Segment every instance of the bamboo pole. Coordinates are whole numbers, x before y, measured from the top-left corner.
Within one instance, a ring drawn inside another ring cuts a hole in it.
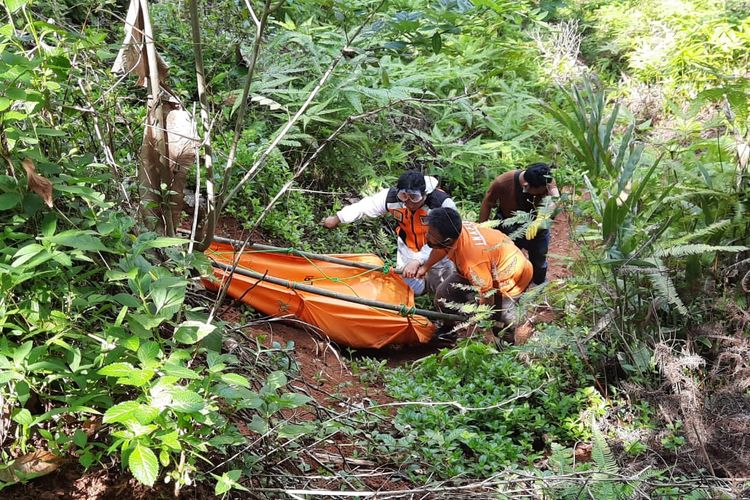
[[[161,189],[162,184],[166,184],[169,189],[172,183],[172,176],[170,170],[170,162],[165,137],[166,124],[160,97],[160,82],[158,66],[158,60],[154,42],[152,26],[148,6],[148,0],[140,0],[144,29],[144,39],[146,48],[149,73],[148,77],[151,95],[147,107],[154,110],[156,124],[148,123],[147,126],[152,126],[159,156],[159,170],[160,180],[154,187],[152,178],[150,187],[160,192],[160,206],[167,236],[175,236],[175,226],[169,201],[170,197]],[[147,120],[149,115],[147,112]]]
[[[250,248],[276,253],[287,253],[293,255],[321,261],[327,262],[368,270],[383,271],[383,266],[352,261],[326,255],[302,251],[290,248],[284,248],[250,242],[245,245],[246,250],[249,246]],[[238,240],[215,236],[214,241],[221,243],[231,244],[235,247],[242,247],[243,242]],[[401,271],[394,268],[392,271],[400,275]]]
[[[418,308],[410,309],[403,305],[396,305],[378,301],[349,295],[341,294],[320,288],[266,275],[261,273],[238,267],[233,270],[233,266],[220,263],[212,260],[212,264],[215,268],[249,277],[279,285],[294,290],[298,290],[319,295],[368,306],[398,312],[402,312],[408,309],[415,314],[431,319],[438,319],[454,321],[464,321],[468,318],[459,315],[432,311]]]

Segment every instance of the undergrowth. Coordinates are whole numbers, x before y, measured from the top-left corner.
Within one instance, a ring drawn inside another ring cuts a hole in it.
[[[398,411],[394,424],[400,435],[398,444],[412,450],[405,463],[421,464],[415,474],[451,478],[466,476],[485,477],[510,464],[529,465],[542,458],[551,443],[569,444],[591,438],[590,417],[601,415],[605,408],[604,400],[593,387],[590,377],[579,369],[572,373],[562,369],[561,364],[571,362],[574,358],[564,356],[541,358],[522,356],[520,348],[507,348],[500,351],[488,344],[467,340],[454,349],[423,359],[409,368],[401,368],[385,375],[389,394],[398,400],[415,402]]]

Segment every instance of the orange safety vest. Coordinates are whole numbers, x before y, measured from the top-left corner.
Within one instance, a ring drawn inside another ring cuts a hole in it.
[[[391,188],[388,193],[386,201],[386,209],[396,220],[398,224],[398,236],[412,251],[419,252],[427,242],[426,236],[428,229],[428,224],[427,217],[429,210],[441,207],[445,200],[449,198],[448,194],[438,188],[429,193],[425,202],[417,211],[411,212],[406,205],[397,198],[398,188]]]

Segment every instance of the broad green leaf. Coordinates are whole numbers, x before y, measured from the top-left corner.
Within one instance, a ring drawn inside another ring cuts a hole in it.
[[[181,278],[170,276],[161,278],[150,284],[150,297],[154,304],[157,313],[161,313],[167,320],[180,309],[184,300],[187,281]]]
[[[141,405],[135,401],[127,401],[118,404],[108,409],[103,416],[103,423],[121,423],[134,418],[137,411],[140,409]]]
[[[29,340],[17,348],[15,350],[13,354],[13,360],[16,367],[20,367],[25,360],[31,350],[33,346],[33,341]]]
[[[278,437],[284,439],[288,439],[295,438],[302,435],[311,433],[315,432],[316,429],[314,425],[308,423],[302,424],[291,424],[287,423],[282,425],[278,428]]]
[[[0,386],[12,380],[19,380],[23,379],[23,375],[16,372],[10,371],[0,371]]]
[[[88,441],[88,437],[86,432],[81,429],[77,429],[73,436],[73,440],[74,444],[80,448],[85,448]]]
[[[222,495],[232,489],[232,488],[243,491],[250,491],[238,482],[242,474],[242,470],[238,469],[226,472],[220,477],[214,474],[211,475],[218,480],[215,489],[215,495]]]
[[[109,376],[114,377],[127,377],[133,374],[135,369],[130,363],[122,362],[113,363],[100,369],[97,373],[101,375]]]
[[[296,393],[284,393],[276,402],[279,408],[296,408],[304,405],[309,402],[311,398],[305,395]]]
[[[16,412],[12,418],[12,420],[19,424],[23,426],[30,426],[33,421],[33,417],[28,409],[22,408]]]
[[[232,486],[232,481],[228,477],[226,472],[221,476],[217,476],[212,474],[216,479],[217,477],[217,482],[215,486],[215,495],[222,495],[227,492],[231,490]]]
[[[137,353],[138,358],[144,366],[154,363],[158,362],[158,355],[161,351],[160,345],[156,342],[152,341],[148,341],[140,346]]]
[[[5,4],[8,10],[12,13],[14,13],[29,3],[29,0],[5,0]]]
[[[17,206],[21,200],[20,194],[15,192],[9,192],[0,195],[0,210],[8,210],[13,208]]]
[[[13,256],[14,259],[18,259],[20,257],[31,255],[33,256],[40,251],[44,250],[44,247],[41,245],[36,243],[32,243],[19,248]]]
[[[193,370],[174,363],[168,363],[162,366],[162,370],[165,375],[176,377],[179,379],[185,378],[186,379],[198,379],[202,377],[199,374]]]
[[[137,387],[142,387],[148,383],[152,379],[155,374],[155,370],[148,368],[142,369],[133,369],[130,374],[126,377],[122,377],[118,379],[118,384],[131,385]]]
[[[98,410],[86,406],[78,405],[70,405],[72,406],[57,407],[41,415],[35,417],[32,425],[37,425],[40,423],[45,422],[58,415],[63,414],[67,414],[86,413],[98,415],[101,414]]]
[[[26,100],[26,92],[22,89],[14,87],[10,87],[6,89],[6,95],[10,98],[14,100]]]
[[[439,32],[436,32],[432,37],[431,41],[433,52],[438,55],[441,51],[442,47],[442,41],[441,36]]]
[[[135,267],[126,272],[117,270],[109,270],[105,275],[109,281],[116,281],[128,279],[135,279],[138,274],[138,269]]]
[[[143,425],[147,425],[157,418],[161,411],[159,409],[152,406],[145,405],[141,405],[139,409],[135,414],[135,416],[139,423]]]
[[[190,345],[197,343],[216,329],[215,325],[198,321],[189,320],[180,324],[175,331],[174,338],[177,342]]]
[[[150,435],[159,428],[155,425],[145,425],[141,424],[138,420],[130,419],[124,423],[125,427],[131,434],[133,438],[137,438],[143,436]]]
[[[41,225],[41,232],[44,237],[49,237],[53,235],[56,230],[58,220],[56,215],[52,213],[47,213],[44,218]]]
[[[179,441],[179,435],[177,431],[174,431],[169,433],[162,436],[158,436],[158,439],[166,446],[173,450],[181,450],[181,445]]]
[[[41,127],[37,127],[35,132],[39,135],[55,137],[64,137],[69,134],[64,131],[60,130]]]
[[[171,388],[169,392],[172,398],[171,408],[175,411],[181,413],[194,413],[200,411],[204,405],[204,399],[197,393],[188,389],[178,388]]]
[[[221,380],[229,384],[238,386],[246,388],[250,388],[250,384],[246,377],[233,373],[226,373],[221,375]]]
[[[252,430],[252,431],[262,435],[267,433],[269,429],[268,422],[255,413],[251,420],[251,421],[248,425],[248,429]]]
[[[131,453],[128,460],[128,467],[136,479],[143,484],[149,486],[153,486],[159,473],[159,466],[157,458],[153,451],[149,448],[139,443]]]
[[[142,304],[139,299],[130,294],[123,293],[119,293],[112,297],[116,301],[120,304],[124,306],[130,307],[135,309],[141,306]]]
[[[287,377],[283,371],[276,371],[269,374],[265,386],[266,390],[274,391],[279,388],[284,387],[287,383]]]
[[[57,245],[66,246],[85,251],[110,251],[101,241],[98,237],[91,235],[92,231],[72,230],[68,230],[57,234],[49,238],[48,241]]]
[[[120,343],[121,346],[131,351],[137,351],[140,346],[140,341],[139,337],[135,336],[131,336],[122,340]]]
[[[618,229],[617,225],[618,211],[617,198],[613,195],[607,201],[603,215],[602,228],[603,239],[606,240]]]
[[[163,248],[184,245],[190,242],[188,240],[183,238],[167,237],[160,237],[138,244],[139,243],[134,244],[134,250],[136,254],[138,254],[147,249]]]

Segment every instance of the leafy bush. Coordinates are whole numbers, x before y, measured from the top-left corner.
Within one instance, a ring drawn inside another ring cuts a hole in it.
[[[211,275],[211,267],[204,255],[187,253],[185,239],[160,237],[143,229],[128,212],[132,195],[119,164],[97,162],[92,152],[108,145],[80,123],[91,126],[88,109],[80,108],[98,88],[75,84],[85,74],[93,81],[110,82],[111,76],[95,69],[96,53],[104,37],[94,32],[79,37],[57,26],[34,20],[23,2],[14,2],[13,11],[20,28],[47,41],[27,51],[31,38],[20,37],[21,30],[0,30],[2,53],[0,62],[0,133],[6,175],[0,175],[0,395],[5,416],[0,431],[2,487],[34,477],[17,465],[32,448],[75,460],[86,469],[117,458],[141,483],[152,486],[161,477],[175,484],[175,491],[205,476],[197,466],[246,442],[230,418],[240,410],[254,417],[252,429],[268,441],[302,435],[307,428],[276,425],[281,411],[306,404],[306,396],[285,392],[286,376],[282,373],[241,375],[237,356],[222,353],[223,324],[210,320],[204,303],[190,290],[194,275]],[[132,167],[132,156],[125,147],[114,156]]]
[[[594,26],[594,31],[586,46],[593,59],[605,56],[604,60],[625,61],[624,72],[645,83],[663,83],[667,89],[668,97],[689,96],[720,82],[721,75],[741,76],[748,62],[748,39],[746,35],[749,27],[746,4],[709,0],[688,0],[677,2],[662,0],[650,0],[643,2],[623,1],[592,5],[592,11],[589,18]]]
[[[581,369],[568,372],[559,365],[573,359],[562,357],[521,361],[516,348],[499,351],[487,344],[465,341],[458,348],[423,359],[410,368],[401,368],[387,375],[389,393],[400,400],[415,402],[398,411],[394,425],[403,434],[402,443],[409,451],[405,463],[418,463],[427,469],[422,472],[448,478],[467,474],[473,477],[485,477],[512,463],[530,464],[542,456],[545,448],[551,442],[569,443],[590,438],[590,430],[584,417],[588,413],[598,413],[603,407],[603,401]]]

